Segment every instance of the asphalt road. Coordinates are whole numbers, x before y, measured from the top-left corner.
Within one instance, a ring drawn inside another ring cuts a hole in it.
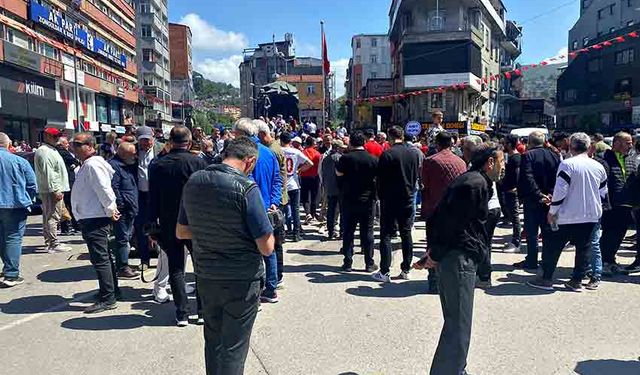
[[[383,285],[376,283],[365,273],[362,255],[356,255],[355,272],[347,274],[339,272],[341,259],[338,242],[320,242],[316,227],[309,227],[310,237],[301,243],[286,245],[285,288],[279,292],[281,303],[264,306],[256,321],[245,374],[394,374],[426,374],[440,334],[442,319],[438,296],[426,295],[426,272],[412,272],[412,280]],[[116,310],[93,316],[81,314],[98,285],[80,237],[64,238],[75,250],[65,254],[43,254],[39,218],[31,217],[21,264],[25,284],[11,289],[0,289],[0,374],[204,374],[202,327],[194,325],[181,329],[174,326],[173,304],[160,305],[153,302],[149,285],[136,280],[121,282],[126,301],[120,303]],[[558,280],[556,293],[544,293],[522,284],[533,276],[525,271],[514,271],[510,264],[522,259],[522,254],[505,254],[499,251],[508,238],[508,229],[498,229],[494,244],[494,287],[486,291],[476,290],[473,333],[468,369],[471,374],[502,375],[524,374],[538,375],[640,375],[640,275],[617,278],[603,283],[598,291],[568,292]],[[567,248],[561,259],[557,279],[566,280],[573,263],[573,252]],[[424,251],[423,226],[419,224],[415,233],[416,257]],[[620,254],[621,263],[630,263],[634,254],[626,248]],[[400,252],[395,254],[393,274],[399,273]]]

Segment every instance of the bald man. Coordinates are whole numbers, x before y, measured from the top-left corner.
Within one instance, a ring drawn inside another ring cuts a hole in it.
[[[114,171],[111,183],[114,192],[116,196],[116,203],[122,218],[113,224],[115,239],[115,246],[114,251],[116,259],[117,271],[117,277],[120,279],[135,279],[139,277],[139,273],[134,271],[128,264],[130,245],[133,230],[134,220],[138,212],[138,196],[136,156],[136,149],[134,144],[127,142],[122,142],[118,147],[115,157],[108,162]]]

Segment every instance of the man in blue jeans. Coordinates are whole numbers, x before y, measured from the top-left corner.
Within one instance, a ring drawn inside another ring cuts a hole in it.
[[[282,182],[279,171],[279,166],[277,158],[274,152],[267,147],[261,144],[258,138],[258,126],[250,119],[246,118],[242,118],[234,123],[232,130],[236,137],[246,136],[254,140],[258,147],[258,156],[255,167],[249,177],[255,181],[260,191],[263,200],[265,211],[270,212],[277,211],[282,199]],[[268,303],[277,303],[279,300],[276,291],[278,281],[277,268],[277,254],[274,252],[267,256],[264,255],[266,283],[265,287],[260,296],[260,301]]]
[[[3,263],[3,269],[0,275],[0,284],[6,287],[12,287],[23,283],[24,279],[20,276],[19,267],[22,248],[22,240],[25,232],[27,213],[30,208],[37,193],[35,173],[27,160],[10,153],[6,148],[12,143],[6,133],[0,133],[0,183],[0,257]]]

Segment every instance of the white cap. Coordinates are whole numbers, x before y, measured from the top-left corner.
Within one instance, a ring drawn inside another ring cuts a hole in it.
[[[293,138],[292,141],[292,142],[296,142],[301,144],[302,143],[302,139],[299,137],[297,136]]]

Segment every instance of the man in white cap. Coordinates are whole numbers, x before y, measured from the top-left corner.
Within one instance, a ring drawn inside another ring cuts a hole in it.
[[[67,169],[63,160],[56,148],[59,139],[63,134],[62,130],[52,127],[46,127],[43,133],[43,144],[36,150],[34,158],[35,173],[40,197],[42,202],[43,222],[43,234],[47,251],[51,253],[71,251],[70,247],[59,243],[57,235],[57,227],[61,219],[65,207],[63,201],[64,193],[70,191]]]

